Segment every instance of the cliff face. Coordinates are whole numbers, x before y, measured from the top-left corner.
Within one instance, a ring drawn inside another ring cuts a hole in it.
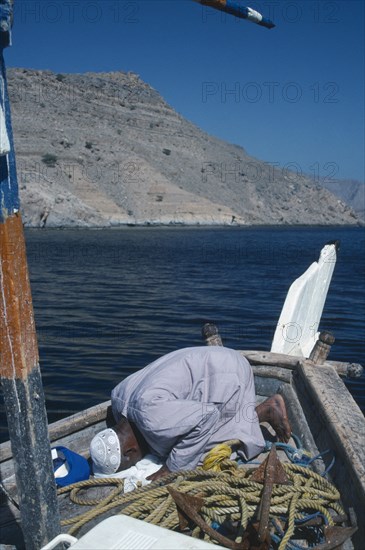
[[[357,180],[339,180],[335,181],[324,181],[323,186],[350,206],[358,217],[365,221],[365,183]]]
[[[356,224],[358,220],[354,212],[339,199],[307,177],[276,169],[246,154],[245,150],[210,136],[175,112],[157,92],[132,73],[62,74],[24,69],[9,69],[8,74],[19,182],[24,222],[29,226],[111,226],[127,224]]]

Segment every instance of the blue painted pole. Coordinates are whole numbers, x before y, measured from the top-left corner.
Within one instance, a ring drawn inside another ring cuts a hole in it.
[[[0,340],[1,344],[0,373],[13,456],[22,529],[26,550],[38,550],[60,532],[60,526],[56,488],[54,478],[50,447],[44,396],[39,365],[37,342],[27,264],[22,220],[19,210],[19,200],[9,101],[8,96],[3,50],[11,44],[12,0],[0,0]]]
[[[275,27],[275,24],[269,19],[263,16],[255,10],[249,7],[244,6],[240,0],[194,0],[194,1],[206,6],[219,10],[234,16],[241,19],[245,19],[259,25],[270,29]]]

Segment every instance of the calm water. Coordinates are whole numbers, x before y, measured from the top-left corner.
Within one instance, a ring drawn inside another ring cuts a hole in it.
[[[51,422],[107,399],[113,386],[130,373],[140,368],[160,355],[181,347],[202,344],[200,333],[203,322],[210,320],[218,324],[225,345],[243,349],[269,349],[277,321],[289,286],[318,256],[323,245],[330,240],[340,239],[341,247],[320,327],[333,331],[337,339],[331,353],[332,359],[365,363],[364,272],[365,233],[363,229],[319,228],[236,228],[232,229],[190,228],[128,228],[119,230],[90,231],[86,230],[30,230],[26,232],[28,256],[40,352],[41,365],[49,418]],[[354,391],[359,400],[365,398],[365,377]],[[3,413],[0,426],[2,440],[6,439],[5,419]]]

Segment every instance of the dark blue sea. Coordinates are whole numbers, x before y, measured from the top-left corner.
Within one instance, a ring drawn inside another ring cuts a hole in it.
[[[49,422],[54,421],[108,399],[113,386],[126,376],[163,354],[181,347],[202,345],[201,328],[206,320],[217,323],[225,345],[232,348],[269,350],[274,332],[287,291],[292,281],[304,272],[310,263],[317,260],[322,247],[330,240],[339,239],[342,244],[319,329],[331,330],[337,338],[329,358],[365,364],[365,290],[365,231],[358,228],[146,228],[107,230],[26,230],[28,259],[39,344],[40,358]],[[350,389],[365,411],[365,377]],[[2,413],[1,440],[7,439],[5,418]]]

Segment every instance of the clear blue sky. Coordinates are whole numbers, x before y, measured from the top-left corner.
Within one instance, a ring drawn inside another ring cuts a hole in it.
[[[297,169],[321,178],[352,178],[364,180],[364,2],[360,0],[333,0],[303,1],[263,0],[244,3],[274,20],[277,26],[271,30],[231,17],[188,0],[15,0],[15,19],[13,33],[13,46],[6,51],[7,66],[47,69],[57,72],[116,71],[133,71],[160,92],[176,110],[211,134],[242,146],[251,154],[263,160],[283,166],[292,163]]]

